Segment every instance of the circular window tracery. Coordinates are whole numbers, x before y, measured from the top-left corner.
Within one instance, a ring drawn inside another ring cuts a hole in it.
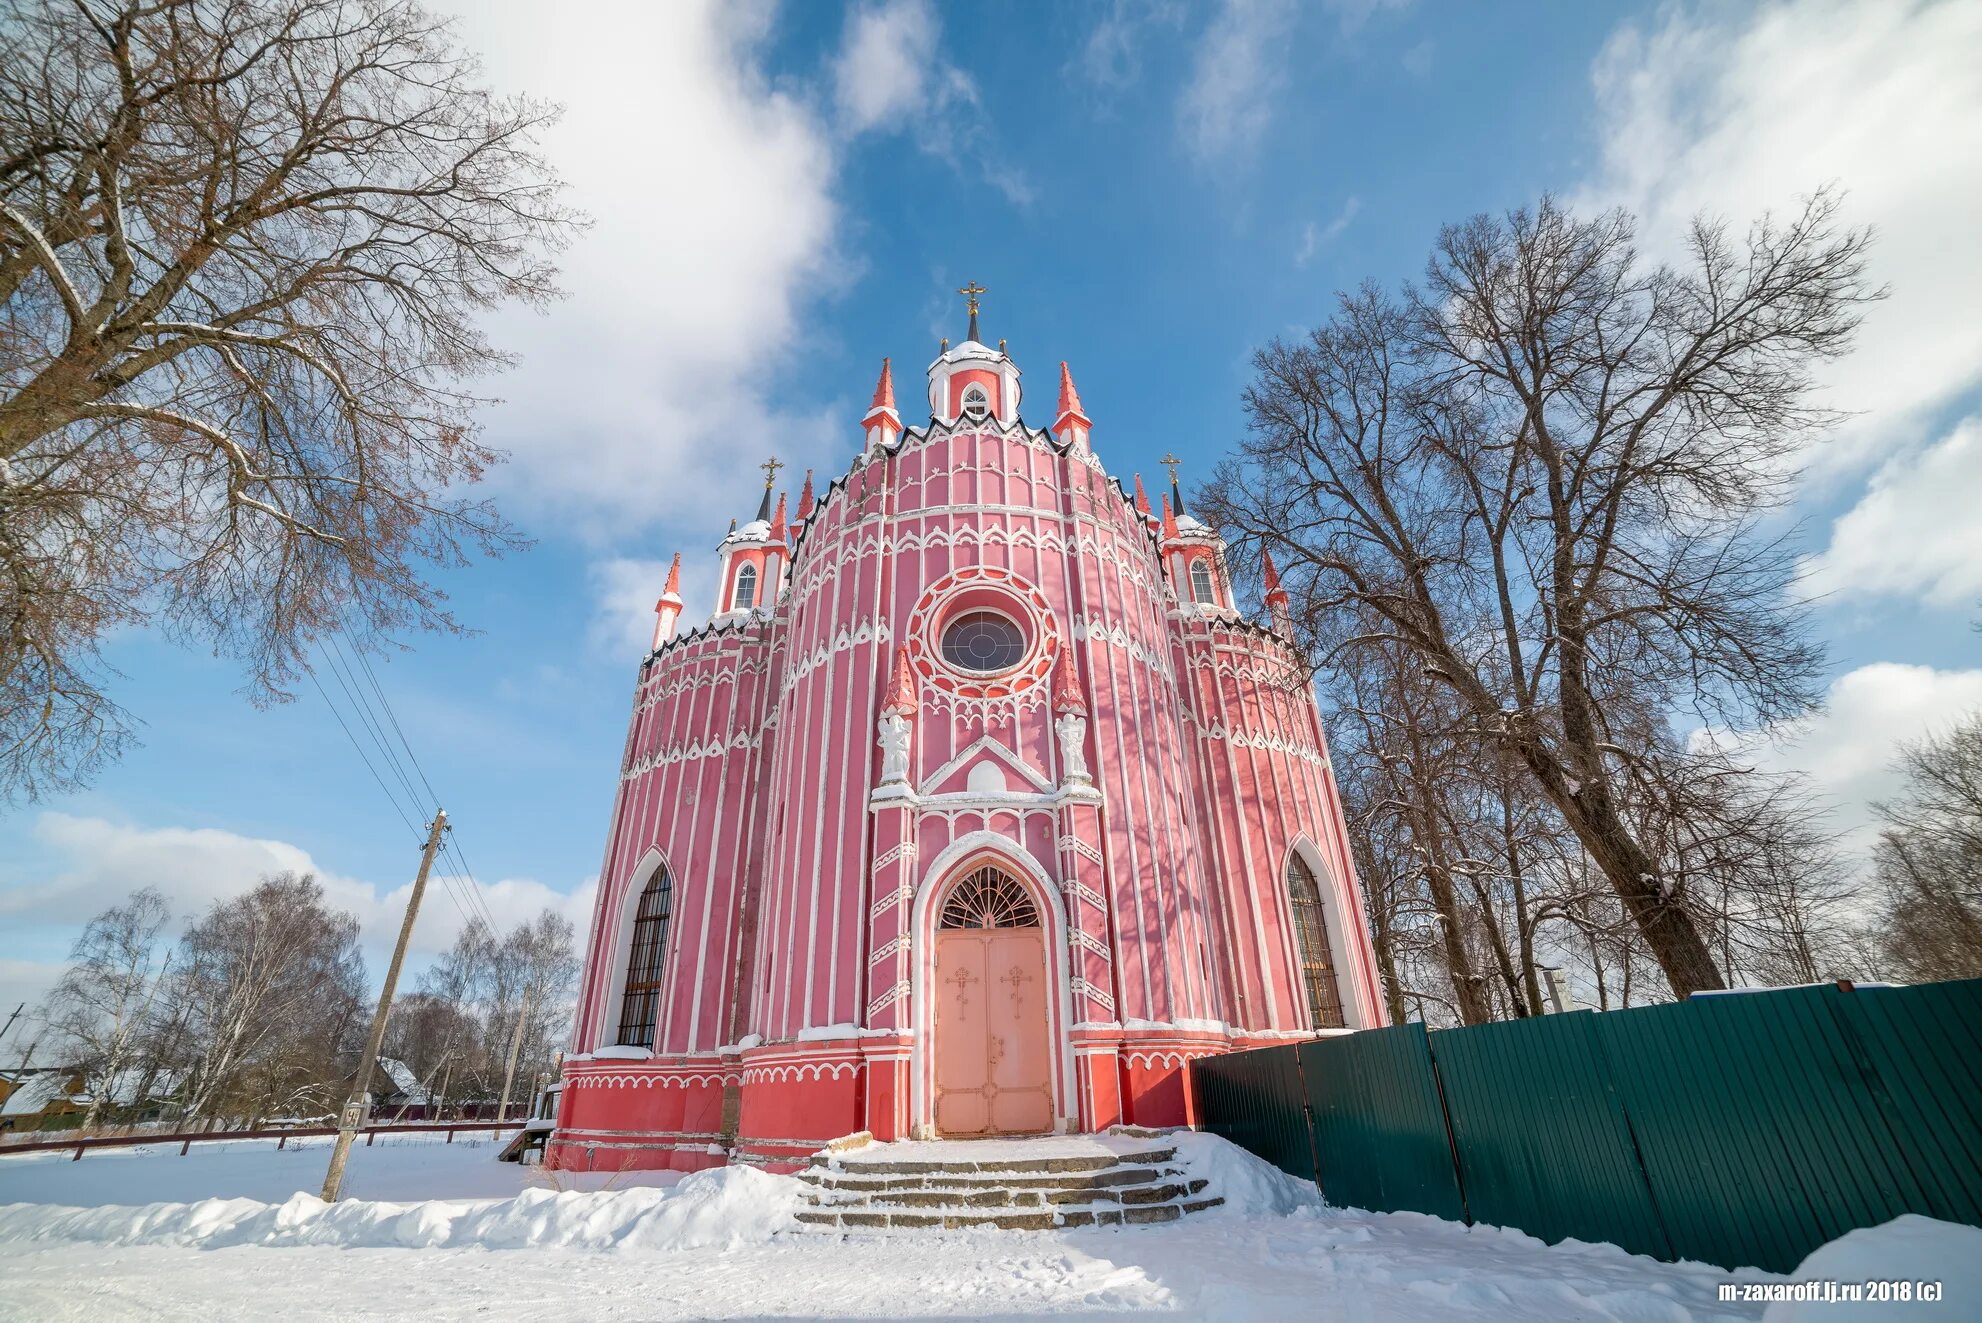
[[[1008,617],[996,611],[977,609],[961,612],[944,626],[940,646],[941,654],[946,663],[962,671],[982,675],[993,675],[1012,669],[1024,659],[1027,649],[1025,632]]]

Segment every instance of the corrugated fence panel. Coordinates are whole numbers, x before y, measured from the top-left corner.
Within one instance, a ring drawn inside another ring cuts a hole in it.
[[[1982,980],[1851,992],[1832,986],[1691,999],[1684,1003],[1427,1032],[1412,1024],[1195,1062],[1203,1124],[1300,1177],[1315,1171],[1330,1203],[1514,1226],[1546,1239],[1606,1240],[1650,1254],[1786,1272],[1827,1239],[1910,1212],[1982,1226]]]
[[[1471,1218],[1476,1222],[1518,1228],[1550,1242],[1571,1238],[1608,1241],[1634,1252],[1668,1258],[1669,1251],[1635,1147],[1627,1118],[1611,1090],[1591,1011],[1432,1033],[1430,1047],[1444,1096]]]
[[[1250,1151],[1302,1180],[1313,1181],[1316,1176],[1312,1137],[1308,1124],[1295,1045],[1289,1045],[1196,1059],[1191,1068],[1198,1099],[1198,1114],[1205,1129]]]
[[[1885,989],[1867,988],[1831,1000],[1832,1008],[1854,1035],[1869,1067],[1881,1110],[1890,1117],[1895,1144],[1917,1182],[1922,1202],[1916,1209],[1945,1220],[1982,1225],[1982,979]]]
[[[1649,1178],[1676,1255],[1721,1264],[1787,1271],[1815,1247],[1854,1227],[1877,1224],[1921,1205],[1916,1183],[1899,1158],[1889,1124],[1879,1112],[1864,1063],[1829,1002],[1855,994],[1826,987],[1717,997],[1600,1016],[1599,1026],[1618,1089],[1642,1146]]]
[[[1466,1206],[1456,1174],[1424,1027],[1413,1023],[1300,1043],[1299,1056],[1311,1112],[1322,1193],[1332,1205],[1384,1211],[1416,1211],[1463,1221]]]

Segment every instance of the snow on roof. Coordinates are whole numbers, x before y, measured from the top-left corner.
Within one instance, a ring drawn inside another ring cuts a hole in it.
[[[393,1092],[406,1097],[417,1103],[427,1102],[427,1095],[413,1071],[400,1060],[381,1057],[376,1060],[379,1068],[393,1084]]]
[[[119,1106],[130,1106],[140,1101],[139,1091],[145,1084],[146,1070],[132,1068],[117,1072],[111,1079],[108,1086],[109,1102]],[[180,1072],[158,1071],[152,1073],[146,1093],[149,1099],[167,1098],[176,1090],[181,1079]]]
[[[724,542],[760,542],[770,540],[770,525],[767,521],[754,519],[742,525],[724,538]]]
[[[0,1115],[13,1116],[33,1115],[41,1112],[54,1102],[68,1096],[68,1089],[74,1073],[66,1069],[51,1069],[31,1075],[0,1104]]]
[[[965,360],[1003,360],[1006,355],[975,340],[965,340],[941,353],[936,361],[940,363],[950,363]]]

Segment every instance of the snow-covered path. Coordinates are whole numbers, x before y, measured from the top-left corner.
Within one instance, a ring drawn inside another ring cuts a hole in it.
[[[1057,1233],[895,1234],[838,1240],[798,1236],[732,1249],[581,1251],[548,1247],[528,1250],[238,1247],[213,1250],[64,1244],[6,1246],[0,1264],[0,1316],[27,1319],[215,1320],[310,1317],[455,1319],[890,1318],[1017,1318],[1135,1311],[1222,1321],[1308,1319],[1386,1323],[1437,1319],[1535,1322],[1582,1319],[1648,1323],[1760,1316],[1713,1303],[1718,1270],[1660,1264],[1607,1247],[1544,1247],[1528,1238],[1409,1216],[1342,1215],[1305,1210],[1287,1218],[1222,1215],[1161,1227]]]

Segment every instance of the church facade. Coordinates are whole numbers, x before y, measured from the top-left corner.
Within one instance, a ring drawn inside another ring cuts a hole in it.
[[[1220,538],[1186,512],[1174,478],[1158,509],[1106,473],[1066,364],[1050,430],[1020,421],[1020,371],[1006,352],[978,341],[974,291],[968,336],[927,368],[928,424],[904,427],[886,360],[851,470],[816,493],[809,473],[794,510],[767,485],[761,508],[720,543],[717,611],[703,626],[680,628],[679,555],[659,600],[653,647],[639,671],[549,1163],[567,1168],[702,1167],[736,1160],[788,1171],[829,1140],[866,1129],[879,1140],[1066,1132],[1189,1121],[1188,1063],[1201,1055],[1385,1023],[1372,952],[1319,713],[1268,561],[1263,626],[1238,610]]]

